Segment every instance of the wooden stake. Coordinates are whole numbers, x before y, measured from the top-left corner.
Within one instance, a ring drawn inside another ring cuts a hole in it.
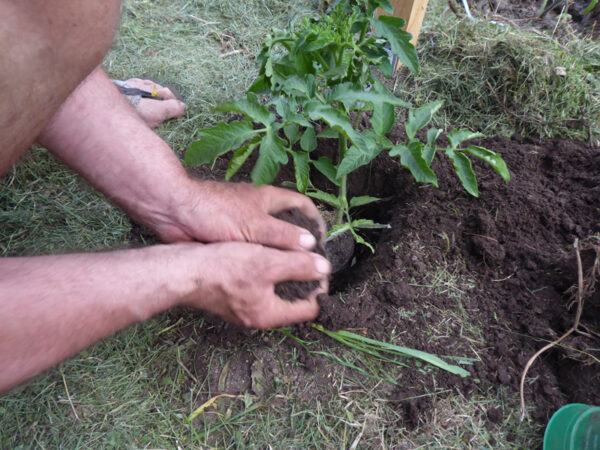
[[[397,17],[403,18],[406,22],[405,30],[412,34],[411,44],[416,45],[428,4],[428,0],[389,0],[394,9],[394,16]],[[376,15],[387,14],[383,10],[379,9]],[[396,71],[402,64],[398,61],[395,68]]]

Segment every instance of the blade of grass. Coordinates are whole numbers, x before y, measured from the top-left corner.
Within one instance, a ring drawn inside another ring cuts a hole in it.
[[[353,333],[342,330],[335,332],[326,329],[318,324],[312,324],[313,328],[342,343],[365,353],[374,352],[374,350],[390,353],[395,355],[416,358],[449,372],[466,378],[470,373],[464,369],[447,363],[437,356],[429,353],[372,339]],[[394,360],[390,361],[398,363]]]

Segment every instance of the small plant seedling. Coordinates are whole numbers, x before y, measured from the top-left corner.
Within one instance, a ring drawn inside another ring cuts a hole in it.
[[[257,58],[260,67],[258,76],[248,91],[246,97],[217,107],[215,111],[241,113],[245,119],[216,125],[198,132],[200,139],[191,144],[185,156],[187,165],[213,164],[220,155],[233,151],[226,174],[227,181],[236,173],[254,151],[258,149],[258,157],[250,175],[255,184],[271,184],[284,163],[293,160],[296,190],[335,208],[336,220],[328,235],[350,231],[357,242],[374,249],[357,233],[357,229],[387,227],[369,220],[352,218],[352,209],[380,200],[364,194],[347,199],[347,176],[355,170],[369,163],[383,151],[387,151],[411,172],[416,181],[438,185],[437,177],[430,167],[437,153],[442,153],[451,160],[461,183],[471,195],[478,196],[477,180],[468,156],[481,158],[506,180],[511,177],[500,155],[481,147],[472,145],[462,148],[463,142],[483,136],[468,130],[457,130],[447,133],[450,147],[438,148],[435,143],[444,130],[433,128],[427,129],[425,142],[419,139],[416,133],[428,126],[433,116],[443,105],[439,100],[416,108],[392,94],[386,86],[374,76],[373,68],[377,68],[387,78],[391,77],[390,53],[397,56],[408,69],[416,73],[419,69],[418,58],[409,33],[402,30],[405,23],[403,19],[384,15],[374,18],[375,9],[381,8],[392,15],[393,9],[388,0],[341,0],[327,13],[318,18],[306,18],[302,23],[288,31],[275,30],[267,38]],[[393,143],[386,136],[395,124],[396,108],[410,108],[404,126],[408,142]],[[337,154],[333,159],[316,153],[318,139],[337,139]],[[337,195],[317,189],[311,181],[311,170],[317,170],[337,189]],[[361,131],[358,126],[362,115],[369,116],[368,126]],[[265,94],[267,99],[262,103],[258,96]]]

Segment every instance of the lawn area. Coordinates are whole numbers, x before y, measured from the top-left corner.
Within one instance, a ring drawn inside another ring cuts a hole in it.
[[[336,280],[329,299],[340,310],[352,311],[348,321],[328,312],[318,323],[441,355],[470,372],[469,382],[411,359],[399,365],[355,351],[305,326],[262,332],[239,329],[196,311],[176,309],[122,331],[0,397],[0,448],[507,448],[540,448],[546,421],[559,404],[580,401],[582,393],[563,389],[563,355],[556,349],[527,380],[530,418],[520,421],[518,378],[528,357],[554,337],[547,328],[567,329],[572,322],[563,291],[576,281],[565,261],[574,237],[586,238],[600,232],[600,160],[596,144],[600,138],[600,43],[580,33],[564,40],[555,33],[524,31],[509,21],[502,25],[453,13],[445,0],[431,0],[417,47],[422,70],[415,75],[402,68],[388,84],[395,95],[415,105],[445,100],[432,123],[446,130],[460,128],[482,131],[488,139],[481,141],[505,156],[514,179],[507,185],[479,166],[481,199],[470,198],[450,175],[451,165],[439,163],[440,189],[419,187],[400,166],[383,159],[365,168],[350,182],[367,186],[368,194],[392,199],[379,211],[367,210],[367,216],[393,225],[389,235],[369,235],[377,251],[358,253],[355,268]],[[151,77],[176,85],[187,103],[186,116],[162,125],[157,131],[181,158],[198,130],[225,118],[211,110],[218,104],[242,97],[257,74],[255,56],[271,28],[290,28],[306,17],[321,15],[321,1],[250,0],[246,2],[167,0],[124,0],[120,30],[103,65],[112,78]],[[148,238],[120,211],[44,149],[35,146],[0,182],[0,254],[4,257],[124,248]],[[584,361],[599,373],[600,351],[588,341],[567,341],[562,348],[573,366]],[[600,378],[584,369],[592,382],[588,402],[600,397]],[[526,314],[553,301],[558,305],[553,313],[539,312],[531,321]],[[600,321],[593,312],[583,317],[589,329],[599,332]],[[222,180],[225,166],[217,164],[210,177]],[[538,246],[526,255],[523,242]],[[598,294],[588,303],[600,310]]]

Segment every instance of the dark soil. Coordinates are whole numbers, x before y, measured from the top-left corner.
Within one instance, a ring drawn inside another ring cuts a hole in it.
[[[548,0],[544,11],[540,16],[539,11],[543,2],[539,0],[482,0],[476,1],[470,0],[469,3],[471,11],[474,16],[486,16],[500,23],[505,22],[525,28],[539,30],[543,32],[553,33],[562,40],[568,40],[573,33],[583,36],[591,35],[596,38],[600,35],[600,3],[589,13],[583,13],[592,0]],[[557,27],[557,19],[564,9],[572,18],[565,26]],[[458,0],[450,0],[457,12],[462,9],[462,2]]]
[[[479,144],[502,154],[512,173],[512,181],[505,183],[489,169],[475,162],[480,190],[480,199],[468,196],[461,187],[449,162],[441,158],[433,163],[441,185],[439,189],[415,184],[407,173],[386,157],[379,158],[367,173],[372,180],[365,184],[366,170],[356,175],[351,185],[366,188],[367,195],[382,196],[396,195],[381,211],[368,211],[372,218],[390,223],[393,228],[379,236],[376,254],[365,258],[342,277],[350,285],[345,290],[344,307],[340,309],[338,296],[333,295],[324,300],[319,322],[331,329],[360,327],[382,335],[398,327],[408,330],[402,344],[438,354],[464,354],[464,341],[458,329],[447,339],[432,343],[428,336],[430,329],[456,302],[444,294],[431,294],[413,286],[427,284],[427,274],[441,266],[451,267],[455,274],[476,278],[477,285],[461,303],[469,322],[482,324],[483,344],[478,353],[482,360],[472,368],[473,377],[463,379],[439,372],[428,388],[456,388],[467,394],[505,386],[517,393],[521,372],[529,357],[545,344],[537,339],[554,340],[572,326],[575,311],[566,309],[571,297],[565,292],[577,282],[576,261],[571,247],[576,237],[582,239],[600,231],[600,150],[590,150],[583,144],[557,140],[549,141],[488,139]],[[556,349],[541,356],[528,375],[537,382],[527,385],[526,396],[536,419],[544,422],[559,406],[572,402],[600,404],[600,366],[581,353]],[[600,293],[587,299],[583,322],[596,333],[600,327]],[[577,336],[567,340],[566,346],[579,350],[587,350],[598,359],[600,339]],[[423,376],[417,374],[394,393],[397,398],[411,397],[423,392]],[[409,421],[416,421],[428,404],[423,400],[402,405]],[[398,320],[398,311],[427,311],[428,319]],[[584,266],[591,267],[593,254],[583,254]]]
[[[578,281],[573,248],[574,238],[583,239],[600,232],[600,151],[572,141],[508,140],[498,138],[483,140],[479,144],[502,154],[512,173],[512,181],[505,183],[490,169],[474,160],[479,182],[480,198],[470,197],[460,185],[449,162],[441,156],[432,164],[439,180],[440,189],[415,183],[408,172],[396,161],[382,154],[372,164],[353,173],[349,181],[351,193],[381,197],[388,201],[365,207],[360,215],[392,226],[378,235],[365,236],[377,247],[375,255],[358,245],[355,264],[334,277],[331,296],[321,296],[322,309],[317,321],[329,329],[361,329],[371,337],[385,339],[394,330],[402,333],[402,345],[438,354],[474,357],[479,360],[467,368],[473,375],[465,379],[437,370],[426,376],[420,371],[403,371],[400,387],[389,387],[386,395],[404,414],[404,426],[414,424],[431,413],[429,397],[414,398],[424,393],[455,389],[467,395],[496,392],[503,387],[518,395],[520,375],[528,359],[547,342],[558,337],[573,325],[574,309],[566,308],[572,298],[566,291]],[[600,404],[600,367],[589,355],[599,358],[600,339],[576,334],[565,341],[564,346],[545,353],[531,368],[525,394],[535,420],[546,422],[555,410],[568,403]],[[254,386],[258,395],[272,394],[280,363],[267,349],[270,340],[219,322],[197,331],[200,342],[231,347],[250,345],[253,357],[245,353],[231,362],[246,360],[244,367],[233,370],[244,375],[239,388],[231,388],[232,393]],[[296,350],[305,369],[289,369],[297,383],[315,376],[324,380],[320,389],[326,389],[329,361],[308,356],[298,344],[288,339],[278,345]],[[459,302],[445,289],[422,288],[432,283],[431,274],[442,268],[459,278],[471,280],[472,287],[456,286],[464,292]],[[589,330],[600,331],[600,292],[587,298],[582,323]],[[298,326],[292,334],[310,341],[321,341],[324,348],[333,345],[310,327]],[[197,375],[205,373],[205,351],[192,357]],[[501,422],[498,409],[488,411],[490,424]],[[432,327],[446,326],[437,339],[431,339]],[[583,254],[584,266],[590,268],[593,254]],[[469,335],[463,328],[466,322],[479,330]],[[306,390],[308,403],[317,395],[313,390]],[[303,294],[293,293],[288,296],[295,298]]]
[[[279,283],[275,286],[275,293],[280,297],[286,300],[292,300],[305,299],[315,290],[319,287],[319,281],[287,281]],[[314,251],[320,255],[325,256],[325,251],[321,243],[323,239],[317,222],[307,217],[298,209],[292,209],[273,215],[279,219],[303,227],[312,233],[317,240],[318,244]]]

